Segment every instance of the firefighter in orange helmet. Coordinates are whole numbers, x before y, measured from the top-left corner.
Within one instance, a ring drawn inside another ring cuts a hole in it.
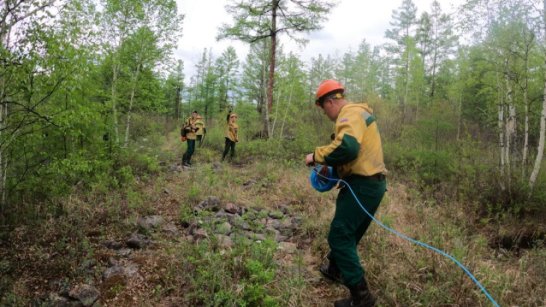
[[[342,84],[335,80],[325,80],[318,86],[315,103],[335,125],[334,138],[330,144],[318,147],[305,157],[306,164],[311,165],[317,163],[333,167],[337,176],[349,184],[362,204],[370,214],[374,215],[386,190],[385,168],[381,142],[376,120],[372,110],[367,104],[356,104],[348,102],[345,98],[345,89]],[[369,290],[357,251],[357,246],[366,231],[372,220],[362,209],[347,187],[341,187],[336,202],[336,211],[329,230],[328,239],[330,250],[327,263],[323,264],[320,268],[321,273],[327,278],[343,283],[350,291],[350,297],[335,302],[335,306],[375,306],[375,298]]]

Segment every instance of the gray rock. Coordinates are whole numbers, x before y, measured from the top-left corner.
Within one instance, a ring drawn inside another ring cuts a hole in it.
[[[215,215],[215,218],[222,219],[226,219],[230,221],[231,221],[237,217],[239,216],[236,214],[230,213],[223,210],[219,210]]]
[[[120,242],[115,241],[111,240],[107,240],[102,242],[102,245],[109,249],[118,250],[123,247],[123,244]]]
[[[240,229],[245,230],[251,230],[251,227],[248,222],[247,222],[242,218],[238,216],[237,217],[239,218],[234,218],[232,222],[232,225]]]
[[[232,229],[232,227],[230,223],[228,222],[224,222],[217,225],[216,226],[215,232],[219,234],[228,235],[231,233]]]
[[[123,265],[118,264],[108,268],[103,273],[102,277],[105,282],[113,279],[126,281],[127,279],[135,277],[138,273],[138,267],[135,263],[129,262],[127,264]]]
[[[92,306],[98,299],[100,295],[100,293],[95,287],[88,285],[84,284],[82,285],[76,286],[75,288],[70,291],[69,296],[72,298],[79,300],[82,304],[84,306]]]
[[[151,215],[153,216],[148,216],[139,218],[137,221],[138,226],[145,230],[150,230],[155,229],[162,225],[164,223],[164,219],[162,216],[156,215]]]
[[[129,256],[132,252],[132,250],[128,248],[123,248],[117,251],[117,255],[122,256],[120,257],[125,257]]]
[[[238,212],[238,208],[235,204],[231,203],[227,203],[225,206],[224,210],[228,213],[235,214]]]
[[[281,225],[281,224],[280,220],[276,219],[270,219],[272,218],[268,219],[266,224],[268,227],[272,227],[276,229],[279,229]]]
[[[282,212],[279,210],[276,210],[269,212],[268,216],[271,218],[276,219],[282,219],[284,216],[283,212]]]
[[[211,196],[210,195],[207,199],[199,203],[196,208],[203,210],[218,211],[220,208],[220,201],[217,197]]]
[[[126,243],[128,247],[138,249],[144,248],[152,242],[145,235],[137,233],[133,233]]]
[[[57,307],[80,307],[84,305],[78,300],[72,300],[68,298],[61,296],[57,294],[50,294],[49,298],[48,298],[46,306]]]
[[[164,232],[173,235],[177,235],[178,233],[178,228],[173,223],[169,223],[164,225],[163,224],[162,231]]]
[[[219,246],[223,248],[229,248],[233,247],[233,242],[230,236],[222,235],[218,234],[215,236],[218,241]]]
[[[205,229],[201,228],[196,228],[192,230],[193,240],[198,240],[203,239],[208,237],[208,234]]]

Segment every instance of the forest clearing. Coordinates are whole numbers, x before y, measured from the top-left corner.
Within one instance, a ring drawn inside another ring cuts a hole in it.
[[[546,160],[546,0],[403,0],[371,4],[364,1],[288,0],[2,0],[0,8],[0,306],[388,306],[546,306]],[[323,190],[318,185],[321,173],[337,179]],[[424,243],[447,253],[443,256],[424,247]],[[215,43],[198,49],[201,43],[212,36]],[[454,261],[468,267],[466,274]]]

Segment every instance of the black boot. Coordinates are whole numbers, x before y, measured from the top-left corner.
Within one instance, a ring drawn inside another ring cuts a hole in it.
[[[342,277],[338,267],[337,266],[333,260],[328,260],[321,265],[319,269],[320,273],[326,278],[331,280],[331,281],[339,283],[343,283]]]
[[[375,301],[376,301],[375,297],[371,294],[369,290],[366,282],[363,277],[362,280],[356,285],[349,288],[351,296],[352,297],[341,300],[335,302],[334,305],[336,307],[371,307],[375,306]]]

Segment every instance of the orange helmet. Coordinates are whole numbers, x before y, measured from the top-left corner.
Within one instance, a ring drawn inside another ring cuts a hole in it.
[[[319,103],[321,98],[322,98],[328,94],[335,91],[340,91],[342,94],[344,91],[344,86],[340,83],[337,81],[332,79],[328,79],[321,82],[317,89],[315,103]]]

